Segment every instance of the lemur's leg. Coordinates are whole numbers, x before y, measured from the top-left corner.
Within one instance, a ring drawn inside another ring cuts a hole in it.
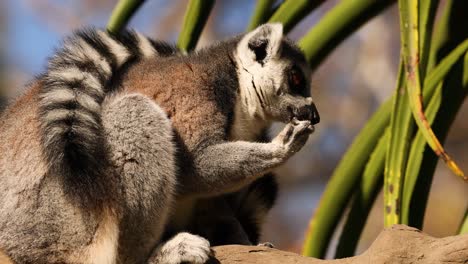
[[[300,150],[307,140],[309,135],[313,130],[310,121],[299,121],[295,120],[285,126],[282,132],[269,143],[257,143],[241,141],[231,142],[225,142],[209,146],[203,149],[193,153],[195,162],[196,177],[187,177],[183,179],[183,185],[182,194],[187,195],[194,195],[202,197],[207,197],[214,196],[239,190],[265,174],[284,162],[295,153]]]
[[[119,249],[119,263],[142,263],[148,261],[148,257],[153,256],[151,263],[177,264],[187,261],[191,263],[203,263],[210,257],[210,246],[208,241],[200,237],[186,233],[182,233],[160,246],[162,234],[168,220],[168,216],[173,205],[176,184],[175,147],[173,141],[173,134],[170,122],[163,110],[147,97],[137,94],[126,94],[108,98],[103,107],[103,122],[106,138],[109,143],[111,161],[115,168],[121,182],[123,197],[122,203],[123,218],[120,224]]]

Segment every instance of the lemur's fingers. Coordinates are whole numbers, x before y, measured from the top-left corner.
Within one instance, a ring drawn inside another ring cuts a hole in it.
[[[295,129],[290,142],[288,142],[287,149],[290,154],[293,154],[299,151],[305,144],[311,132],[309,129],[310,124],[307,120],[306,123],[303,123],[295,127]]]
[[[314,128],[310,121],[306,120],[302,121],[295,121],[297,122],[294,126],[294,130],[293,137],[299,137],[303,135],[308,135],[313,132],[313,128]]]
[[[294,125],[291,121],[291,123],[288,123],[273,141],[275,143],[283,145],[287,144],[287,143],[290,139],[294,131]]]
[[[207,262],[212,254],[209,241],[202,237],[188,233],[184,232],[178,234],[174,237],[168,241],[162,246],[157,254],[157,258],[153,260],[148,263],[152,263],[179,264],[184,263],[203,264]]]
[[[313,132],[313,126],[310,121],[306,120],[302,121],[298,121],[297,119],[293,119],[291,123],[288,123],[285,127],[273,141],[273,143],[280,144],[286,151],[288,155],[290,155],[297,152],[303,147],[307,140],[309,135]]]
[[[276,144],[277,143],[287,144],[291,142],[294,138],[301,134],[306,133],[310,126],[311,126],[310,121],[305,120],[301,121],[297,120],[299,119],[293,118],[290,123],[287,124],[274,140]]]

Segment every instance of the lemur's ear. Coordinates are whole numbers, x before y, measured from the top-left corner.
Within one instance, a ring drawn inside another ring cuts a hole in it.
[[[248,65],[256,62],[262,64],[262,65],[270,59],[278,55],[280,51],[282,41],[283,33],[283,28],[282,24],[278,23],[270,23],[259,26],[251,32],[247,33],[241,40],[238,45],[237,49],[237,53],[241,61],[244,65]]]

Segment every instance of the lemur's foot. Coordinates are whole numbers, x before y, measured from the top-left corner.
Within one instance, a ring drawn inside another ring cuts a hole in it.
[[[259,243],[257,246],[272,248],[276,248],[275,247],[271,242],[262,242],[264,243]]]
[[[183,263],[200,264],[206,263],[209,259],[212,254],[209,241],[202,237],[188,233],[184,232],[178,234],[164,244],[158,253],[155,263],[179,264]]]
[[[309,135],[314,131],[314,128],[310,121],[306,120],[302,121],[298,121],[297,119],[293,119],[290,123],[288,123],[282,131],[274,138],[272,142],[281,145],[286,151],[289,156],[299,151],[305,144],[307,140]]]

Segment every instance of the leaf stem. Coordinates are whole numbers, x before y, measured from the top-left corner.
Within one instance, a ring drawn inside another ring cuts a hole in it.
[[[116,34],[125,27],[130,19],[138,9],[145,1],[143,0],[120,0],[117,4],[112,13],[107,26],[107,30],[112,34]]]
[[[183,26],[177,42],[177,47],[183,51],[189,52],[195,48],[202,31],[206,23],[210,13],[214,5],[215,1],[213,0],[190,0],[184,18]]]

